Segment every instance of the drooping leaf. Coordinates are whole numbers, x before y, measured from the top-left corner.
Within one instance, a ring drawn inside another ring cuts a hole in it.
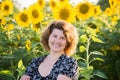
[[[98,70],[97,70],[95,74],[96,76],[106,79],[108,79],[108,77],[102,72]]]
[[[98,51],[97,51],[90,52],[90,55],[102,55],[102,56],[104,55],[100,52]]]
[[[94,36],[91,37],[94,42],[103,43],[105,43],[103,41],[98,38]]]
[[[9,70],[2,70],[1,72],[0,70],[0,74],[11,75],[13,73]]]
[[[94,58],[94,60],[100,61],[104,62],[104,59],[100,58]]]

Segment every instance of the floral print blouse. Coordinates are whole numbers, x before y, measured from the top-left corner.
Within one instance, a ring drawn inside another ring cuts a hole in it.
[[[30,76],[30,80],[57,80],[57,76],[60,74],[65,75],[68,77],[69,77],[73,80],[78,80],[78,67],[77,62],[74,58],[70,57],[68,57],[64,54],[62,55],[61,55],[57,61],[53,66],[52,70],[51,70],[50,74],[45,77],[41,77],[43,76],[39,73],[38,68],[40,64],[45,58],[47,55],[37,58],[33,59],[27,68],[25,72],[25,76],[26,75]]]

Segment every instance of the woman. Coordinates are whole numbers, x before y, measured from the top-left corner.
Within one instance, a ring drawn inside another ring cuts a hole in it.
[[[21,78],[20,80],[77,80],[78,78],[78,67],[77,62],[74,58],[70,57],[73,52],[74,54],[78,40],[78,36],[75,27],[71,24],[61,20],[56,20],[58,21],[53,21],[43,33],[42,35],[41,42],[43,45],[45,49],[49,51],[49,55],[48,55],[41,57],[33,59],[27,68],[26,72],[25,73]]]

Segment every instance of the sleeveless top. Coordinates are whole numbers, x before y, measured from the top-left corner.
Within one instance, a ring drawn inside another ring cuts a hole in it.
[[[40,64],[45,58],[47,55],[37,58],[33,59],[29,65],[28,66],[25,72],[25,76],[26,75],[30,76],[30,80],[57,80],[57,76],[60,74],[64,75],[71,78],[73,80],[78,80],[78,67],[77,62],[74,58],[70,57],[67,57],[64,53],[63,56],[62,54],[53,66],[52,70],[51,70],[50,74],[45,77],[41,77],[43,76],[39,73],[38,68]]]

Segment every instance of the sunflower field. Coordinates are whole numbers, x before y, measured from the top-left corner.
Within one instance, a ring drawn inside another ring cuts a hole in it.
[[[27,66],[31,60],[32,59],[36,57],[42,56],[49,53],[43,48],[43,47],[40,42],[40,37],[42,32],[51,21],[56,20],[64,20],[71,23],[77,28],[79,35],[79,41],[77,47],[76,53],[71,56],[78,60],[77,61],[79,66],[79,80],[120,80],[120,26],[120,0],[99,0],[98,4],[94,4],[90,2],[88,1],[90,0],[84,0],[81,2],[76,3],[78,4],[70,3],[70,0],[38,0],[34,3],[28,7],[21,10],[20,9],[16,7],[17,2],[14,0],[0,0],[0,80],[19,80],[22,75],[23,75],[25,70]]]

